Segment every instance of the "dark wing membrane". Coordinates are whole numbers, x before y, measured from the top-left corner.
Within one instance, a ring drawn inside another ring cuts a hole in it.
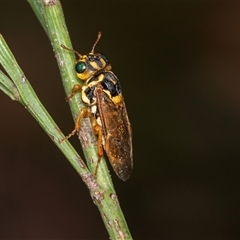
[[[120,95],[121,100],[118,104],[114,104],[112,100],[111,100],[101,87],[96,91],[98,95],[97,98],[98,99],[97,103],[100,116],[103,127],[103,133],[105,142],[103,146],[105,150],[111,164],[115,172],[119,178],[125,181],[129,178],[132,171],[133,166],[132,155],[132,132],[131,127],[126,110],[124,100]]]

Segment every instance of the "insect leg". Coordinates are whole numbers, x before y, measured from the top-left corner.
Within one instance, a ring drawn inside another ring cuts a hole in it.
[[[71,91],[71,94],[69,96],[65,97],[66,102],[67,101],[73,97],[77,92],[81,92],[82,90],[82,89],[81,85],[77,84],[75,85],[74,85]]]
[[[92,122],[93,130],[94,134],[98,136],[97,145],[98,155],[98,159],[95,171],[94,172],[95,177],[97,174],[98,169],[102,156],[104,155],[103,150],[103,145],[102,141],[103,135],[102,126],[101,126],[97,123],[96,118],[92,118]]]
[[[88,108],[82,108],[76,119],[75,123],[75,127],[73,131],[68,135],[64,137],[64,138],[59,141],[60,143],[65,140],[70,138],[72,136],[78,131],[79,131],[80,127],[80,123],[82,118],[89,117],[91,116],[91,113]]]

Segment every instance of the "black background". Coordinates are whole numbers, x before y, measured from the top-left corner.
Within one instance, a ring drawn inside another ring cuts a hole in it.
[[[239,197],[240,140],[240,3],[163,2],[139,1],[63,1],[62,5],[74,48],[84,54],[89,52],[99,30],[104,33],[95,50],[108,55],[114,72],[120,79],[129,116],[133,127],[134,171],[128,182],[121,182],[114,173],[112,176],[121,205],[134,239],[231,239],[240,237],[239,223],[240,219]],[[12,101],[1,92],[0,97],[0,138],[0,239],[109,239],[97,209],[93,203],[84,184],[68,162],[32,117],[19,103]],[[0,30],[37,94],[65,135],[72,130],[74,124],[65,97],[53,52],[47,37],[26,1],[0,1]],[[80,147],[76,136],[70,140],[80,153]]]

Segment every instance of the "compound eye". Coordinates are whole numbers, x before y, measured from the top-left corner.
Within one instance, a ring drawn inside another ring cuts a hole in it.
[[[101,56],[104,60],[107,64],[108,63],[108,59],[105,55],[101,54]]]
[[[86,64],[83,62],[79,62],[75,65],[75,69],[77,73],[83,73],[84,72],[86,68]]]

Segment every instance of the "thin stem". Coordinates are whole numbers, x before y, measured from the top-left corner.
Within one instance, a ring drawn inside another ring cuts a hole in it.
[[[65,136],[60,132],[58,127],[53,120],[41,103],[22,70],[19,66],[17,62],[12,53],[8,47],[2,35],[0,35],[0,63],[8,74],[11,79],[10,79],[0,71],[0,83],[6,91],[3,92],[9,92],[10,97],[19,102],[25,107],[38,122],[49,136],[52,140],[63,153],[76,170],[80,175],[84,175],[90,174],[85,165],[79,164],[79,161],[82,161],[80,157],[68,141],[64,142],[63,144],[59,144],[58,139]]]
[[[65,21],[60,2],[56,0],[43,0],[38,2],[38,6],[35,2],[33,9],[37,16],[41,14],[41,19],[45,20],[40,22],[45,25],[46,33],[50,40],[53,47],[54,54],[58,64],[64,88],[67,96],[71,93],[71,89],[75,84],[79,84],[79,80],[76,76],[74,66],[76,61],[74,54],[62,48],[61,45],[62,44],[72,49],[72,46]],[[85,118],[81,127],[79,134],[78,134],[88,166],[91,172],[94,173],[96,166],[98,157],[97,152],[97,141],[96,137],[93,133],[91,123],[89,119]],[[106,189],[113,192],[115,191],[109,173],[106,163],[104,158],[102,158],[99,167],[97,177],[100,181],[102,186]],[[85,107],[80,98],[80,94],[76,94],[69,102],[70,107],[74,122],[81,108]],[[32,0],[29,0],[29,2],[32,7]],[[70,129],[70,133],[74,125]]]
[[[42,105],[36,95],[23,72],[18,65],[13,55],[2,37],[0,37],[0,62],[9,75],[11,80],[0,77],[1,87],[12,99],[17,100],[23,104],[39,123],[57,146],[67,158],[85,182],[90,191],[91,196],[94,202],[97,206],[107,229],[111,239],[132,239],[131,235],[128,228],[122,212],[104,159],[101,159],[96,178],[89,171],[77,153],[67,140],[59,144],[59,140],[64,137],[57,126]],[[79,83],[74,71],[74,67],[75,61],[74,54],[61,48],[61,43],[72,49],[61,7],[59,0],[28,0],[44,28],[51,42],[64,84],[66,95],[69,95],[74,84]],[[96,145],[96,137],[93,133],[91,124],[89,120],[85,118],[78,134],[81,142],[88,166],[91,172],[94,173],[98,159]],[[83,105],[78,95],[69,102],[73,117],[75,119]]]
[[[18,91],[16,87],[11,80],[12,79],[9,79],[1,70],[0,73],[0,90],[1,90],[13,100],[15,100],[19,101],[21,99],[19,99],[20,97]]]

